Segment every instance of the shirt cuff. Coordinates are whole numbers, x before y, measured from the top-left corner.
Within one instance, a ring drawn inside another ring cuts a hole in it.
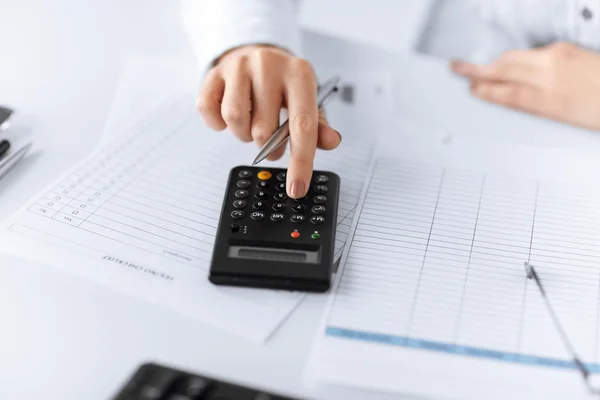
[[[200,69],[205,73],[213,66],[215,61],[227,51],[244,45],[261,44],[267,44],[281,48],[299,56],[301,44],[296,9],[294,2],[275,0],[262,7],[250,6],[257,3],[237,0],[220,0],[208,13],[205,7],[206,3],[201,1],[194,1],[184,8],[183,20],[185,29],[189,35],[194,52],[197,58]],[[226,4],[233,1],[237,4]]]

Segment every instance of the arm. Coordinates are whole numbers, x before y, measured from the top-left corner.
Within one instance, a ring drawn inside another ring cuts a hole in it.
[[[452,62],[452,69],[457,73],[471,80],[471,92],[478,98],[515,109],[596,131],[600,130],[600,114],[597,110],[600,106],[600,54],[566,43],[557,43],[546,47],[530,50],[518,50],[505,53],[491,64],[473,64],[462,62]]]
[[[297,19],[300,4],[300,0],[184,0],[183,7],[183,16],[184,28],[189,36],[200,66],[204,70],[211,67],[220,56],[232,49],[247,45],[260,44],[267,44],[279,47],[297,55],[300,51],[300,37]]]
[[[306,195],[311,179],[316,148],[330,150],[336,148],[341,140],[340,134],[329,126],[324,116],[320,115],[316,100],[317,84],[315,72],[308,61],[297,57],[299,50],[299,28],[297,22],[298,0],[191,0],[184,9],[184,22],[202,68],[207,70],[198,99],[198,108],[208,127],[219,131],[227,128],[231,133],[244,142],[255,142],[258,147],[262,147],[278,127],[281,107],[289,109],[290,143],[290,160],[288,166],[286,187],[288,195],[294,199]],[[272,160],[281,158],[286,146],[282,146],[268,157]]]

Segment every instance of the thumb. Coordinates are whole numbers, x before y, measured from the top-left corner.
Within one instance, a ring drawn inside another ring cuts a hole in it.
[[[318,138],[317,147],[324,150],[332,150],[336,148],[340,145],[342,138],[341,134],[330,126],[327,120],[326,115],[324,110],[320,110],[319,117]]]

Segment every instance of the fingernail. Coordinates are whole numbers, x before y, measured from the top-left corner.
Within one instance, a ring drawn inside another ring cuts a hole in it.
[[[295,198],[299,198],[304,196],[305,192],[305,184],[302,180],[297,180],[292,182],[290,189],[290,193],[291,197]]]
[[[335,131],[338,135],[340,140],[340,144],[342,141],[342,136],[339,131],[335,130]]]

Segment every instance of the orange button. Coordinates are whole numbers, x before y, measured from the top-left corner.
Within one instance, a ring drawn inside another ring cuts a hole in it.
[[[293,238],[297,238],[300,237],[300,233],[296,231],[295,231],[291,233],[291,237]]]
[[[260,171],[257,175],[257,177],[261,180],[267,180],[271,178],[272,176],[272,174],[268,171]]]

